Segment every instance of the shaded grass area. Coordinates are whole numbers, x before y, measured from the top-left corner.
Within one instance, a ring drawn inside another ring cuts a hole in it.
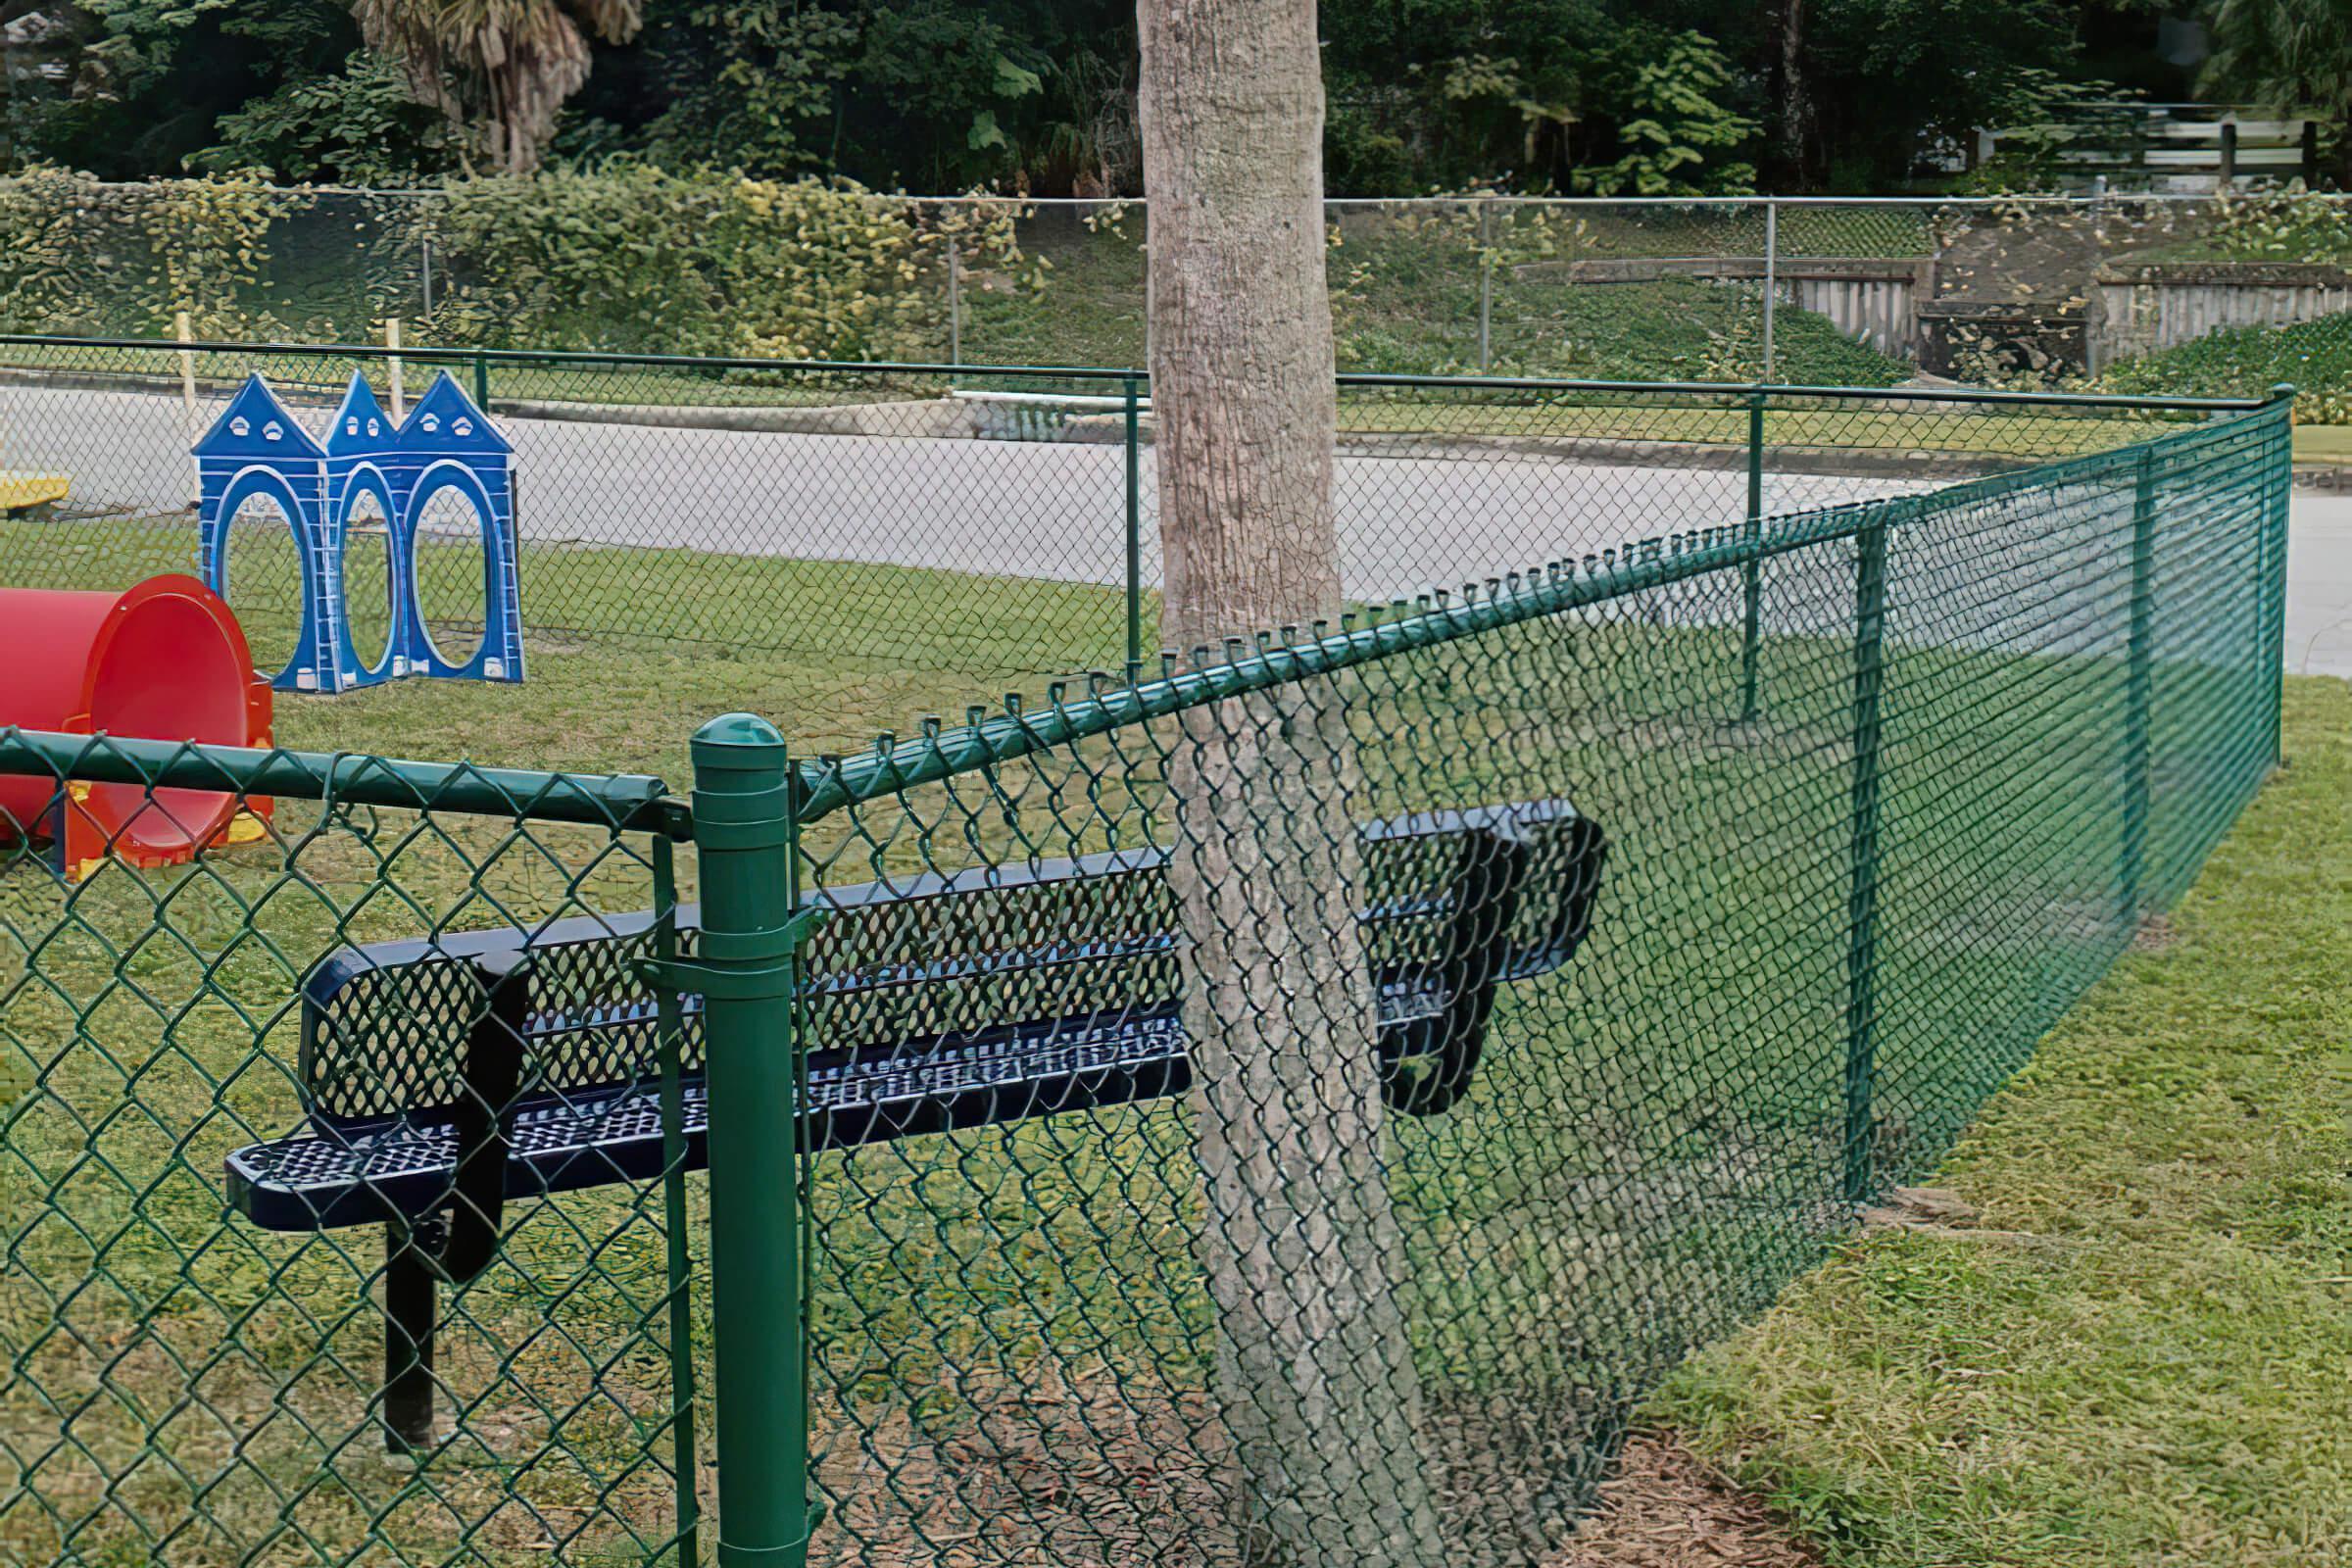
[[[565,364],[475,359],[462,351],[418,349],[400,358],[404,395],[414,400],[445,370],[472,397],[486,393],[494,409],[502,400],[722,408],[804,407],[871,403],[943,394],[948,383],[943,377],[882,376],[689,368],[657,364]],[[393,383],[388,360],[311,354],[246,354],[193,353],[187,361],[202,395],[222,397],[249,374],[262,373],[283,397],[338,399],[355,368],[362,371],[379,400],[388,401]],[[0,366],[65,377],[80,374],[108,378],[109,385],[143,385],[175,393],[181,386],[181,355],[172,349],[0,345]]]
[[[2352,1322],[2352,691],[2332,680],[2290,681],[2285,745],[2290,762],[2172,916],[2095,991],[1988,1108],[1939,1172],[2008,1240],[1884,1234],[1845,1247],[1760,1324],[1709,1353],[1674,1380],[1661,1410],[1804,1530],[1830,1561],[1885,1568],[1958,1562],[2095,1567],[2333,1562],[2352,1558],[2352,1390],[2342,1373]]]
[[[1753,379],[1761,368],[1761,306],[1755,287],[1680,277],[1608,285],[1572,283],[1563,276],[1515,276],[1506,270],[1495,280],[1492,310],[1492,368],[1500,373],[1632,379]],[[1340,369],[1402,373],[1468,373],[1480,370],[1477,330],[1480,269],[1473,237],[1446,229],[1394,235],[1376,243],[1344,239],[1330,256],[1336,348]],[[976,363],[1124,367],[1143,364],[1146,345],[1141,261],[1134,236],[1104,229],[1045,247],[1051,280],[1042,293],[979,276],[966,292],[963,353]],[[1816,384],[1885,386],[1910,378],[1912,368],[1848,339],[1822,316],[1784,306],[1776,319],[1775,373],[1781,379]]]

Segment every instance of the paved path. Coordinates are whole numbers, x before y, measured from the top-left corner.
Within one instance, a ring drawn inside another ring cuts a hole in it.
[[[613,544],[883,563],[1104,584],[1123,582],[1125,483],[1119,448],[1078,444],[764,433],[519,419],[503,421],[517,443],[518,514],[525,541]],[[1389,597],[1683,528],[1736,522],[1745,507],[1740,472],[1572,464],[1547,455],[1478,451],[1427,457],[1341,456],[1336,478],[1348,592],[1358,598]],[[74,505],[165,514],[186,506],[193,466],[183,455],[193,435],[175,397],[0,384],[0,467],[60,469],[73,476]],[[2286,635],[2290,669],[2352,676],[2352,498],[2298,491],[2294,500]],[[1894,479],[1772,474],[1767,479],[1767,506],[1782,511],[1925,487]],[[1142,486],[1146,579],[1159,577],[1150,452]],[[323,423],[323,411],[303,410],[305,422]]]
[[[2286,662],[2289,671],[2352,677],[2352,496],[2297,490],[2290,514],[2286,613]]]
[[[1125,581],[1124,452],[1111,446],[874,436],[788,434],[514,419],[502,421],[517,444],[518,521],[524,538],[870,562],[1106,584]],[[1745,509],[1742,473],[1573,464],[1551,456],[1473,450],[1429,457],[1341,456],[1336,482],[1349,594],[1381,598],[1596,550],[1635,538],[1737,521]],[[166,513],[185,506],[192,472],[184,412],[170,396],[0,385],[0,466],[48,466],[73,475],[74,505]],[[1767,503],[1779,511],[1920,488],[1898,479],[1768,475]],[[1147,579],[1158,580],[1154,488],[1148,450],[1142,491]],[[323,424],[323,411],[301,411],[306,423]]]

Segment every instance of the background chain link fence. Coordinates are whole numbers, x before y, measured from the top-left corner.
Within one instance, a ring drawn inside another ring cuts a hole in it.
[[[2280,380],[2304,388],[2303,418],[2352,421],[2352,198],[2252,184],[2209,196],[1629,199],[1448,196],[1328,203],[1330,287],[1342,370],[1886,386],[1924,373],[1970,383],[2254,397]],[[104,336],[188,335],[208,339],[378,342],[394,319],[410,344],[823,359],[1129,368],[1146,364],[1145,202],[893,196],[635,173],[481,182],[416,192],[273,188],[236,179],[108,185],[53,172],[0,182],[0,206],[23,240],[0,260],[0,330]]]
[[[1149,382],[1132,372],[786,363],[615,356],[138,343],[0,338],[0,467],[66,478],[69,493],[43,513],[0,520],[0,587],[100,587],[198,564],[192,447],[248,374],[266,375],[298,420],[320,435],[355,371],[396,412],[445,371],[493,412],[514,446],[523,618],[544,659],[588,656],[606,639],[686,640],[748,650],[817,650],[848,663],[974,674],[1109,671],[1157,653],[1158,514]],[[1933,389],[1803,390],[1350,374],[1342,380],[1334,501],[1349,600],[1380,603],[1501,571],[1618,549],[1657,531],[1660,517],[1716,524],[1883,496],[2127,444],[2202,416],[2192,399],[2104,402],[2068,395],[1999,397]],[[226,592],[265,669],[282,666],[301,634],[300,564],[291,530],[268,499],[252,500],[228,530]],[[457,491],[441,491],[415,537],[419,609],[444,658],[462,663],[483,634],[482,524]],[[362,508],[340,557],[360,662],[376,663],[389,628],[390,529]]]
[[[1929,1167],[2038,1037],[2184,887],[2277,759],[2288,418],[2276,405],[2094,419],[2113,438],[2026,467],[1766,518],[1745,513],[1349,618],[1321,641],[1236,647],[1230,662],[1055,683],[987,713],[794,764],[748,719],[705,728],[691,806],[653,780],[0,732],[0,1540],[24,1563],[707,1561],[713,1502],[734,1545],[803,1549],[820,1563],[1535,1562],[1563,1539],[1644,1389],[1684,1351],[1750,1315],[1846,1230],[1856,1203]],[[207,845],[181,867],[53,860],[57,813],[118,821],[170,812]]]

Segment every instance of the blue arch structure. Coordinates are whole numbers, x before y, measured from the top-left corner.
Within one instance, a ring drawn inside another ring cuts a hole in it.
[[[407,650],[426,674],[442,678],[520,681],[523,664],[511,445],[446,371],[439,374],[400,427],[396,453],[385,460],[401,497],[403,570],[411,585]],[[423,621],[421,597],[415,589],[416,553],[425,508],[434,495],[445,489],[457,491],[472,508],[479,524],[483,558],[485,626],[480,647],[464,663],[447,661],[431,640]]]
[[[228,597],[226,530],[245,500],[262,496],[278,507],[292,531],[301,564],[301,625],[295,654],[282,670],[261,672],[280,689],[332,692],[342,689],[347,638],[343,636],[339,572],[329,553],[331,538],[325,504],[325,452],[291,416],[259,376],[250,377],[193,452],[199,470],[199,535],[202,577],[216,593]]]
[[[218,592],[226,593],[226,526],[244,500],[265,494],[285,512],[301,555],[303,626],[295,657],[283,670],[264,673],[280,689],[333,693],[410,676],[518,682],[524,675],[511,444],[445,371],[396,427],[355,371],[322,446],[296,422],[259,375],[251,376],[195,450],[200,479],[199,525],[203,577]],[[443,659],[425,629],[416,576],[416,552],[423,506],[442,489],[455,489],[470,503],[482,527],[485,627],[481,647],[464,663]],[[362,660],[352,638],[342,562],[351,526],[351,506],[360,494],[376,495],[390,531],[391,633],[382,656],[371,665]]]
[[[355,524],[354,508],[361,495],[374,495],[382,515],[386,534],[388,623],[385,643],[371,666],[359,645],[351,616],[349,578],[344,575],[342,601],[343,618],[363,686],[405,676],[413,672],[404,638],[411,581],[399,566],[401,511],[388,478],[371,462],[352,466],[337,484],[331,477],[330,512],[335,520],[337,571],[344,571]]]

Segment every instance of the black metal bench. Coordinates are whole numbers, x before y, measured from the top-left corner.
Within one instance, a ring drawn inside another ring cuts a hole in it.
[[[318,963],[303,985],[298,1082],[309,1129],[228,1155],[229,1200],[262,1228],[307,1232],[374,1222],[388,1228],[386,1422],[394,1448],[424,1446],[429,1435],[434,1283],[471,1279],[495,1255],[505,1201],[661,1176],[666,1167],[653,915],[644,911],[343,949]],[[1155,1099],[1187,1090],[1192,1076],[1181,1013],[1181,937],[1160,851],[1142,849],[827,891],[810,903],[830,915],[801,945],[798,1023],[807,1062],[805,1144],[816,1152]],[[1604,851],[1602,831],[1560,800],[1407,816],[1364,829],[1360,924],[1379,988],[1378,1056],[1388,1102],[1423,1116],[1455,1104],[1476,1072],[1496,986],[1554,970],[1573,955],[1589,924]],[[674,1082],[686,1168],[707,1163],[700,997],[682,996]],[[698,911],[683,905],[674,920],[680,959],[694,957]]]

